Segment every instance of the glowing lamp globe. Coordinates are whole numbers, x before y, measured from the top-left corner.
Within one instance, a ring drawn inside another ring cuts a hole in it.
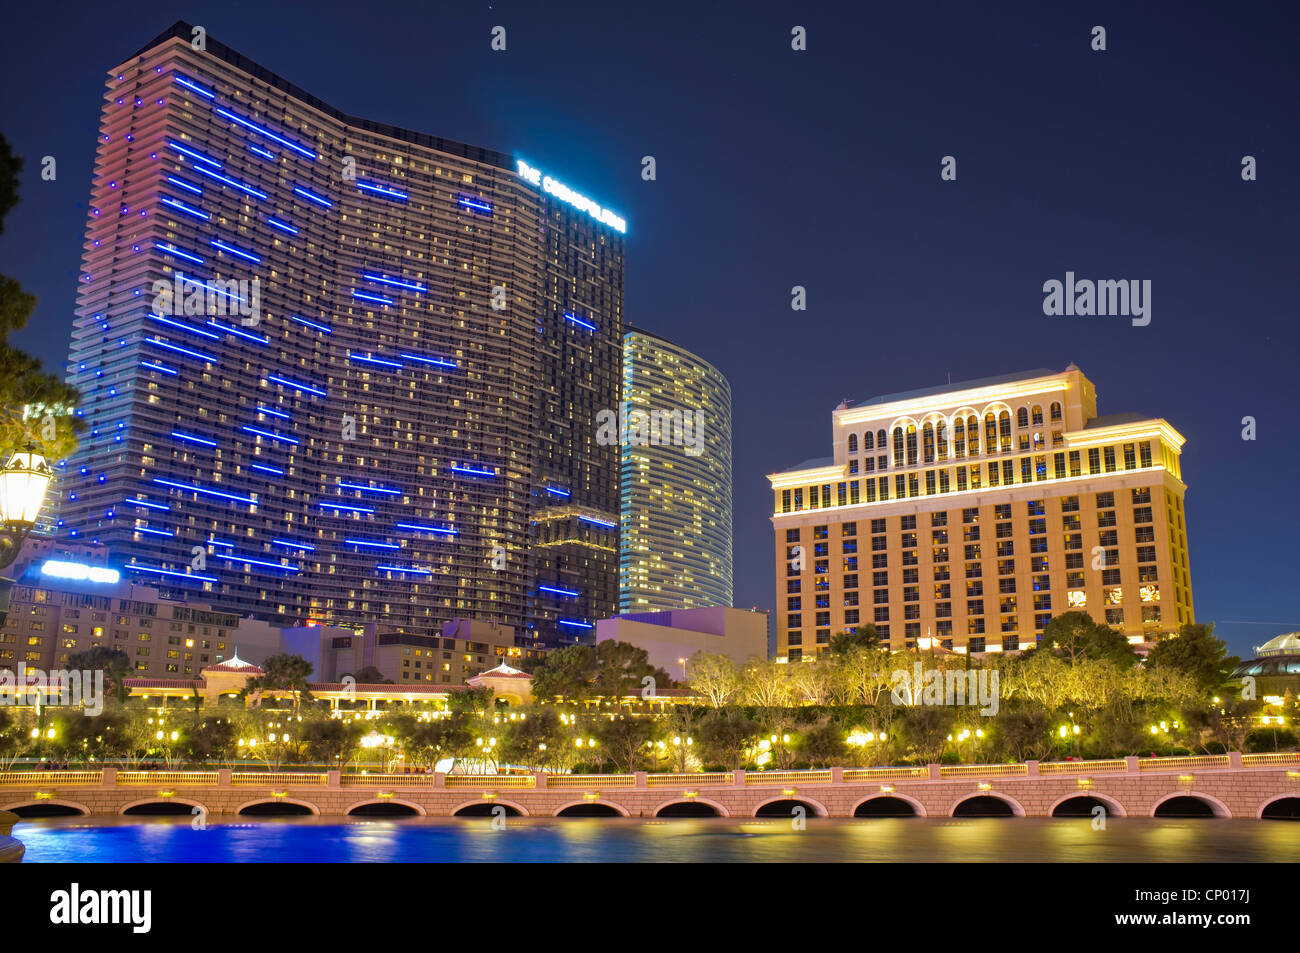
[[[30,447],[15,451],[0,472],[0,522],[7,525],[28,528],[35,524],[51,478],[51,471],[43,456]]]

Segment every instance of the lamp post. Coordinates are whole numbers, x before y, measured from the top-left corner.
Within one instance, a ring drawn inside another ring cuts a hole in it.
[[[14,451],[0,471],[0,569],[7,567],[16,560],[24,542],[34,527],[46,494],[51,477],[51,471],[44,457],[29,443],[24,449]],[[13,580],[0,575],[0,624],[7,616]]]

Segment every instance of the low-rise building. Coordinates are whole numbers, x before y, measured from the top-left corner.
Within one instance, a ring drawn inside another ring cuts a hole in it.
[[[764,612],[726,607],[703,607],[690,609],[620,615],[597,621],[596,643],[609,640],[630,643],[646,650],[651,664],[666,671],[675,679],[682,680],[689,674],[686,670],[690,657],[698,651],[725,654],[739,665],[754,657],[767,658],[767,616]]]

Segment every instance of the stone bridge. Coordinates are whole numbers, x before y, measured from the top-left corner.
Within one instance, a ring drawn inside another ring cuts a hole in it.
[[[742,817],[789,816],[800,806],[808,817],[1091,816],[1099,806],[1111,817],[1187,816],[1300,819],[1300,753],[1230,754],[1211,756],[982,765],[852,768],[793,771],[599,775],[479,775],[270,772],[223,769],[206,771],[146,771],[115,769],[0,773],[0,808],[23,816],[149,814],[384,816],[481,816],[504,812],[507,816]]]

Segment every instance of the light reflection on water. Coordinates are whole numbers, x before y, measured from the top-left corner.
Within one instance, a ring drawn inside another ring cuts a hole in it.
[[[26,862],[581,862],[995,862],[1040,861],[1076,863],[1094,861],[1180,862],[1293,862],[1300,857],[1300,823],[1241,819],[1110,819],[1104,831],[1093,830],[1091,819],[1007,818],[922,819],[808,819],[806,830],[798,831],[785,819],[724,819],[509,818],[503,831],[492,828],[491,818],[309,818],[209,820],[206,830],[193,830],[190,818],[65,818],[25,820],[13,832],[27,846]]]

